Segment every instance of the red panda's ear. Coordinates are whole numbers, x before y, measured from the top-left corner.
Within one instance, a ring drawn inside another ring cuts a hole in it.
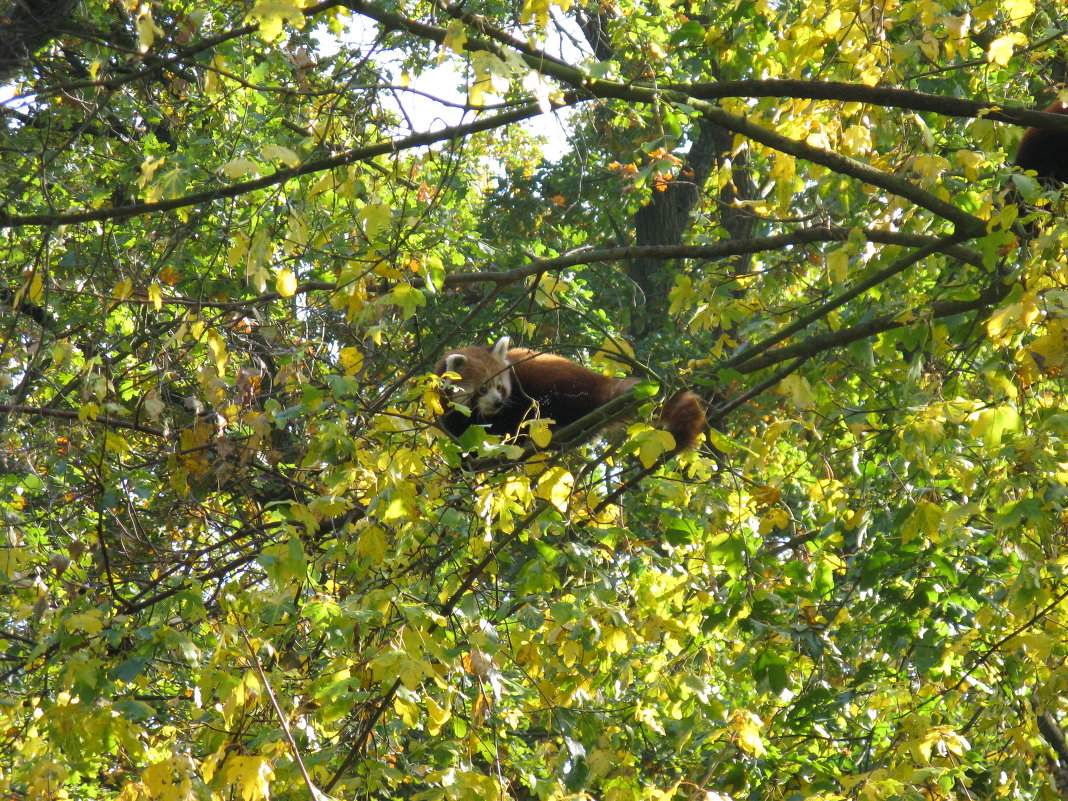
[[[461,353],[452,353],[445,356],[444,362],[445,368],[444,372],[450,372],[459,373],[460,369],[467,363],[468,357]]]
[[[510,336],[502,336],[494,346],[491,353],[495,357],[507,363],[507,354],[510,347]]]

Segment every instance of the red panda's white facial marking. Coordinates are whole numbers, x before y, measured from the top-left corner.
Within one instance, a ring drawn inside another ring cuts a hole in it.
[[[486,417],[492,416],[509,399],[511,392],[511,382],[509,371],[506,369],[490,379],[482,385],[480,394],[477,394],[477,408]]]

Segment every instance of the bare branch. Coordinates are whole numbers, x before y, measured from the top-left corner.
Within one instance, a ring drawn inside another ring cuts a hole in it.
[[[56,409],[44,407],[36,407],[7,403],[0,403],[0,411],[8,414],[33,415],[71,421],[81,420],[79,412],[75,410]],[[164,431],[138,423],[108,416],[102,416],[95,419],[87,419],[82,422],[99,424],[114,428],[121,428],[160,437],[169,436]]]

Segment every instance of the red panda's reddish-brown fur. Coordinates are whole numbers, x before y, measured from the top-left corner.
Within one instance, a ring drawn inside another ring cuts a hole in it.
[[[630,390],[639,380],[607,377],[561,356],[520,348],[509,348],[510,337],[503,337],[493,346],[471,346],[450,352],[436,365],[435,374],[456,373],[461,379],[446,383],[446,410],[442,426],[455,437],[472,424],[488,425],[490,433],[502,436],[518,434],[523,421],[537,417],[552,419],[556,429],[575,422],[611,400]],[[691,448],[706,426],[704,406],[700,398],[690,391],[680,391],[669,399],[662,410],[660,424],[674,436],[677,450]],[[470,416],[452,406],[453,401],[469,408]]]
[[[1018,148],[1014,163],[1019,169],[1035,171],[1040,179],[1052,179],[1068,184],[1068,132],[1031,127],[1026,130]],[[1062,101],[1055,101],[1044,110],[1050,113],[1067,114],[1068,109]]]

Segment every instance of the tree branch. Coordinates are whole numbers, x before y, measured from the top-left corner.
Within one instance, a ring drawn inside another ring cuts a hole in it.
[[[888,107],[930,112],[957,118],[983,118],[1016,125],[1041,127],[1068,132],[1068,116],[1010,105],[978,100],[969,100],[883,86],[871,86],[830,81],[823,82],[786,79],[742,80],[668,86],[673,90],[687,93],[694,97],[708,100],[735,97],[757,98],[762,97],[846,101]]]
[[[905,198],[954,224],[959,231],[978,236],[986,229],[983,221],[905,180],[888,174],[862,162],[791,139],[726,111],[700,96],[702,91],[711,97],[718,84],[696,84],[697,93],[684,85],[673,88],[592,78],[586,71],[558,61],[524,45],[519,50],[520,56],[530,68],[556,79],[587,98],[612,98],[634,103],[676,103],[694,108],[715,124],[778,151],[822,165],[835,172],[853,177]],[[983,116],[1018,124],[1032,124],[1032,119],[1050,127],[1068,129],[1068,119],[1055,119],[1058,115],[1012,108],[1006,113],[993,104],[976,101],[959,101],[948,105],[959,116]],[[346,6],[383,24],[441,43],[445,42],[446,29],[426,25],[377,8],[364,0],[346,0]],[[511,39],[501,32],[492,42],[468,38],[464,46],[466,50],[485,50],[499,54],[501,46],[499,42]],[[913,104],[932,103],[935,97],[918,93],[907,93],[895,98]],[[847,89],[863,94],[864,90],[849,84],[827,83],[826,90],[836,89],[844,95]],[[800,81],[789,87],[800,93],[805,83]],[[769,91],[768,85],[752,85],[754,91]],[[489,26],[483,23],[476,29],[485,32]],[[735,88],[747,84],[736,81]]]
[[[34,415],[71,421],[80,420],[79,412],[75,410],[68,410],[43,407],[36,407],[7,403],[0,403],[0,411],[10,414]],[[105,425],[110,427],[131,430],[163,438],[169,435],[162,430],[118,418],[107,416],[102,416],[91,420],[87,419],[82,422]]]
[[[902,312],[882,316],[848,328],[816,335],[796,343],[773,350],[759,357],[730,368],[742,374],[750,374],[790,359],[812,357],[823,351],[844,346],[908,324],[907,320],[902,320]],[[940,319],[976,311],[996,304],[1008,294],[1010,286],[996,279],[973,300],[934,301],[928,308],[931,319]]]
[[[44,214],[10,215],[0,210],[0,228],[13,228],[29,226],[53,226],[123,219],[169,211],[237,196],[284,183],[289,180],[310,174],[333,169],[377,157],[467,136],[535,117],[543,112],[535,103],[528,103],[514,110],[438,131],[421,133],[386,142],[353,149],[332,157],[304,163],[296,167],[281,169],[260,178],[228,185],[176,198],[156,202],[89,210]]]
[[[814,243],[847,241],[852,229],[843,227],[818,226],[783,234],[739,240],[730,240],[708,245],[672,245],[632,246],[576,250],[556,257],[540,259],[510,270],[450,274],[444,278],[444,286],[458,286],[490,282],[500,285],[515,283],[531,276],[597,262],[612,262],[630,260],[636,258],[657,258],[665,260],[680,258],[714,260]],[[979,252],[956,243],[946,246],[946,240],[923,235],[864,228],[864,235],[870,242],[908,247],[923,247],[937,245],[939,250],[963,262],[982,267],[982,257]],[[425,286],[422,278],[412,279],[413,286]]]
[[[759,343],[741,351],[719,365],[720,369],[733,369],[741,371],[740,365],[744,365],[772,347],[806,328],[810,325],[864,293],[947,246],[958,244],[965,236],[961,234],[955,234],[932,243],[900,259],[815,308],[810,312]]]

